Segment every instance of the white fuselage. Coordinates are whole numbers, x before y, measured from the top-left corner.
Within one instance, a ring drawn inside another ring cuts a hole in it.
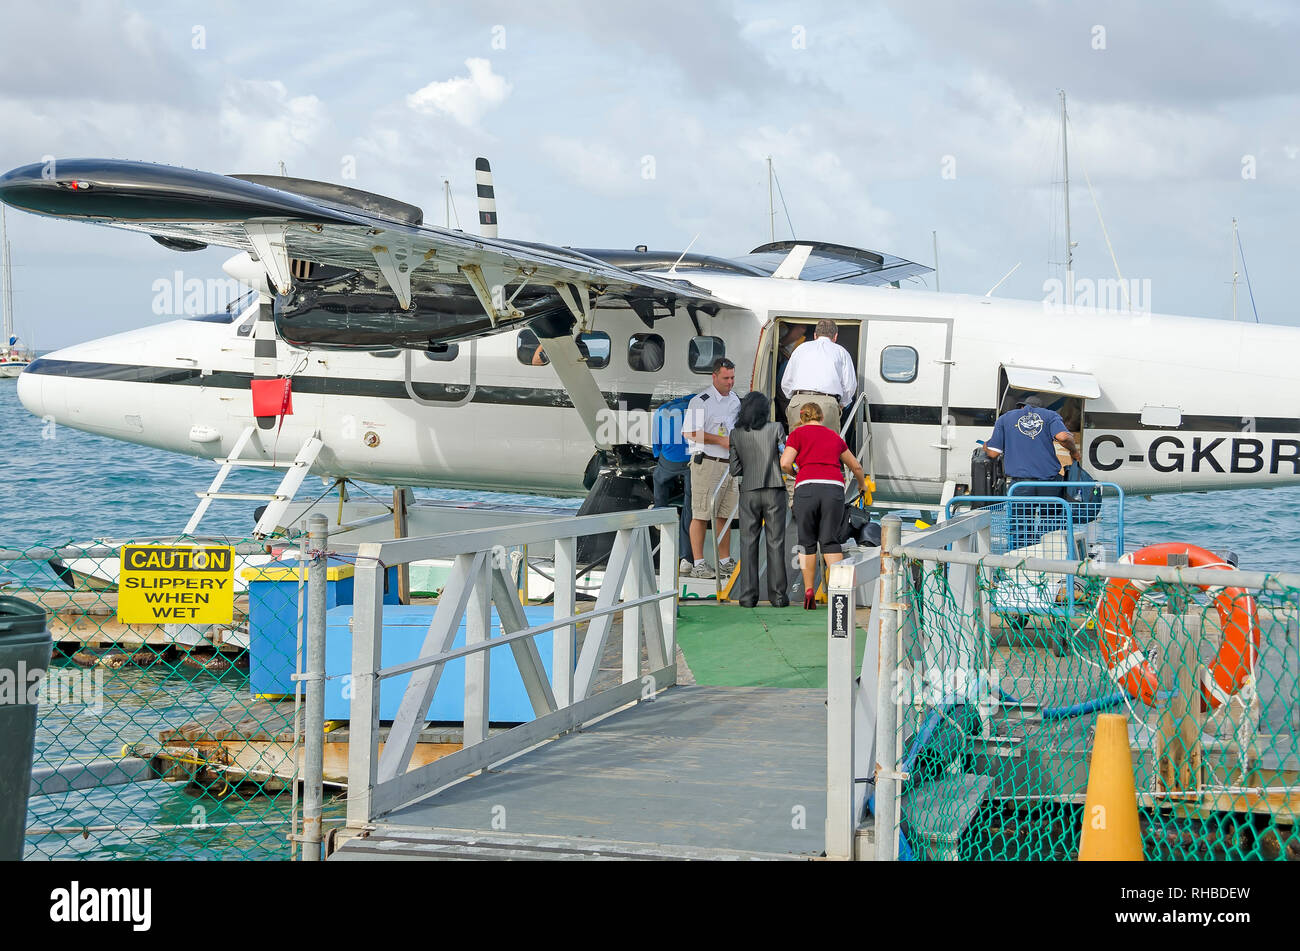
[[[737,391],[773,390],[775,371],[775,322],[788,318],[809,322],[825,316],[858,329],[855,358],[869,407],[871,461],[880,497],[901,502],[934,503],[948,481],[969,482],[971,451],[989,434],[1006,385],[1006,368],[1035,369],[1046,378],[1064,372],[1096,382],[1083,407],[1083,460],[1096,478],[1144,493],[1300,483],[1300,386],[1291,363],[1300,346],[1300,329],[1183,317],[1050,309],[1038,303],[793,280],[692,273],[689,279],[735,305],[712,316],[698,314],[702,333],[722,338],[737,369]],[[382,483],[581,495],[583,470],[593,451],[592,439],[552,368],[522,363],[516,356],[518,330],[460,345],[456,359],[438,362],[419,352],[410,356],[417,403],[402,382],[405,355],[296,350],[279,340],[277,372],[293,377],[292,411],[279,430],[260,430],[257,452],[289,459],[313,431],[325,442],[313,473]],[[253,305],[230,324],[179,320],[67,348],[42,358],[18,380],[19,397],[30,412],[79,429],[199,457],[224,457],[253,416],[248,379],[254,370]],[[686,352],[695,330],[685,313],[656,321],[653,331],[664,338],[667,362],[659,372],[638,372],[628,366],[628,337],[652,331],[630,310],[599,310],[592,328],[611,336],[611,363],[592,373],[609,401],[632,409],[609,416],[618,440],[648,441],[647,408],[709,385],[709,375],[691,372]],[[881,352],[889,346],[916,350],[915,379],[891,383],[882,373]],[[866,412],[855,414],[865,439]]]

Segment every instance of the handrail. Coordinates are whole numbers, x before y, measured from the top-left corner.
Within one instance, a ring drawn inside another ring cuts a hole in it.
[[[626,705],[646,699],[676,682],[676,514],[663,508],[588,515],[508,527],[331,547],[355,552],[356,566],[352,631],[349,828],[359,829],[394,809]],[[453,555],[453,566],[417,654],[398,663],[382,664],[384,634],[383,577],[387,567],[407,561]],[[421,729],[450,661],[464,663],[464,744],[459,752],[419,767],[412,764]],[[556,594],[550,619],[534,624],[520,602],[517,587],[497,555],[500,549],[550,540],[556,545]],[[532,719],[502,732],[488,734],[493,680],[487,658],[491,649],[510,648],[530,705]],[[579,613],[574,602],[573,574],[579,537],[617,532],[594,610]],[[382,752],[379,745],[380,686],[398,676],[409,677]],[[615,687],[600,682],[601,658],[610,637],[622,637],[623,674]],[[649,533],[654,526],[665,532],[658,569],[654,568]],[[549,633],[554,637],[548,671],[536,639]],[[579,651],[575,634],[578,624],[589,625]],[[465,645],[452,647],[460,627],[465,629]],[[614,634],[615,614],[623,618],[621,634]],[[641,653],[648,658],[649,674],[642,676]],[[500,630],[493,636],[492,610],[500,620]]]
[[[586,535],[602,534],[623,529],[660,526],[668,509],[650,508],[523,523],[516,525],[370,542],[339,544],[337,548],[355,552],[358,558],[376,558],[388,566],[430,558],[444,558],[468,552],[491,550],[494,546],[515,547]]]
[[[1249,571],[1235,569],[1181,568],[1135,565],[1118,562],[1100,562],[1086,559],[1079,561],[949,551],[924,547],[916,544],[904,544],[897,551],[900,556],[913,559],[972,566],[1016,570],[1020,569],[1051,574],[1069,574],[1082,577],[1111,578],[1198,586],[1231,587],[1283,592],[1300,587],[1300,573]]]
[[[668,590],[621,602],[609,608],[572,615],[540,625],[528,627],[515,632],[498,635],[477,643],[420,658],[414,661],[382,668],[375,672],[376,678],[381,680],[403,675],[422,668],[450,661],[508,644],[514,641],[550,632],[569,625],[591,621],[597,618],[622,612],[628,608],[654,603],[676,595],[676,590]]]
[[[859,394],[847,412],[841,417],[844,424],[841,429],[839,435],[843,438],[852,422],[857,409],[865,396],[865,389],[859,391]]]
[[[717,519],[717,508],[723,488],[729,480],[736,478],[730,474],[729,463],[728,468],[714,490],[711,500],[708,521],[706,525],[706,532],[711,532],[714,565],[715,597],[720,601],[722,588],[719,565],[719,541],[715,523]],[[737,516],[739,505],[739,489],[737,495],[737,501],[727,519],[726,531],[730,532],[731,521]]]
[[[40,546],[22,550],[0,548],[0,562],[57,558],[116,558],[120,556],[121,548],[126,545],[131,545],[226,546],[233,548],[236,555],[267,554],[268,544],[232,543],[216,538],[194,538],[178,541],[171,539],[154,539],[146,537],[138,540],[132,539],[117,542],[107,541],[86,545],[70,545],[57,548]]]

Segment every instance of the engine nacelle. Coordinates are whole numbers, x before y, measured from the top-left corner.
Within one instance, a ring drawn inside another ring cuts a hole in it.
[[[297,282],[292,292],[275,298],[275,321],[278,334],[294,347],[329,349],[427,349],[432,346],[491,334],[567,308],[553,289],[524,290],[512,304],[523,316],[491,322],[468,284],[436,283],[413,288],[412,309],[403,311],[389,288],[360,272],[318,267],[310,279]]]

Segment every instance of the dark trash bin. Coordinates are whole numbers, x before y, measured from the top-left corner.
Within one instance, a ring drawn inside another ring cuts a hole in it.
[[[0,596],[0,861],[20,860],[23,854],[27,806],[33,759],[37,708],[36,693],[45,676],[51,658],[52,640],[46,628],[46,614],[40,606],[14,597]]]

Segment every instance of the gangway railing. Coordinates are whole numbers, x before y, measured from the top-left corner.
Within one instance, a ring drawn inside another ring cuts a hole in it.
[[[537,745],[629,704],[648,699],[676,682],[676,576],[678,560],[677,513],[671,509],[648,509],[350,546],[355,555],[347,827],[356,832],[389,813]],[[434,557],[454,561],[416,660],[386,666],[382,660],[384,635],[383,596],[385,568]],[[447,663],[464,658],[464,728],[462,749],[414,769],[411,760]],[[509,570],[506,548],[554,542],[556,575],[552,620],[530,625]],[[493,684],[487,651],[505,645],[511,649],[535,717],[489,736],[489,713]],[[593,610],[577,613],[575,586],[577,538],[611,532],[617,533]],[[616,616],[622,615],[622,669],[619,683],[596,690],[603,655]],[[411,675],[380,754],[380,685],[387,679]],[[548,676],[537,647],[537,637],[552,636],[552,673]],[[659,528],[659,570],[654,572],[650,528]],[[451,648],[463,620],[466,628],[465,647]],[[491,636],[492,607],[500,620],[501,633]],[[575,625],[588,624],[579,652]],[[640,672],[642,646],[648,657],[648,672]]]
[[[1083,558],[1073,560],[989,552],[990,511],[981,508],[943,524],[943,530],[902,537],[895,516],[884,519],[880,556],[849,559],[832,569],[832,595],[846,597],[847,615],[832,610],[829,621],[827,857],[862,858],[860,789],[875,776],[873,809],[876,860],[907,858],[899,832],[906,811],[911,843],[923,858],[1073,858],[1078,850],[1077,825],[1061,824],[1049,813],[1019,818],[1010,838],[1001,823],[993,839],[989,818],[1010,803],[1081,803],[1086,780],[1077,770],[1080,731],[1059,725],[1112,705],[1128,711],[1138,804],[1154,828],[1142,841],[1148,858],[1266,858],[1274,828],[1294,826],[1298,790],[1293,756],[1300,719],[1296,705],[1294,636],[1300,573],[1142,565]],[[1113,585],[1122,580],[1166,586],[1184,595],[1228,591],[1252,613],[1257,645],[1236,661],[1251,672],[1216,711],[1201,704],[1208,675],[1203,606],[1166,607],[1144,621],[1140,635],[1165,646],[1146,655],[1163,687],[1154,697],[1143,696],[1107,665],[1104,647],[1069,655],[1058,665],[1000,670],[992,650],[987,581],[997,571],[1034,571]],[[923,768],[916,754],[926,742],[923,722],[943,720],[959,704],[974,706],[980,716],[952,726],[963,738],[956,749],[1032,749],[1035,766],[1026,774],[996,755],[969,771],[992,775],[958,776],[967,767],[955,758],[937,775],[943,756]],[[863,660],[862,685],[853,690],[852,612],[859,582],[878,577]],[[1251,817],[1241,828],[1269,830],[1241,846],[1220,831],[1235,813]],[[875,712],[875,747],[865,760],[861,737],[863,708]],[[967,673],[966,678],[934,680],[928,674],[937,662]],[[879,670],[873,703],[863,704],[872,662]],[[1206,833],[1188,834],[1202,816],[1216,816]],[[946,786],[944,794],[920,795],[926,787]],[[960,793],[966,787],[974,792],[963,804]]]
[[[900,626],[919,631],[923,628],[914,606],[899,600],[906,589],[899,576],[902,534],[900,518],[893,514],[882,521],[882,547],[852,551],[828,570],[827,800],[826,853],[830,859],[862,858],[865,850],[859,843],[865,809],[874,791],[876,859],[897,858],[898,800],[898,772],[876,765],[896,763],[898,710],[903,698],[896,682]],[[989,553],[991,516],[983,509],[956,517],[923,532],[907,534],[907,544],[979,555]],[[987,605],[982,603],[977,566],[964,566],[950,573],[949,581],[958,603],[987,614]],[[937,638],[925,657],[927,665],[939,670],[956,666],[954,654],[974,655],[979,646],[959,644],[954,647]],[[859,678],[855,664],[858,656],[855,612],[860,604],[872,606],[863,640]]]

